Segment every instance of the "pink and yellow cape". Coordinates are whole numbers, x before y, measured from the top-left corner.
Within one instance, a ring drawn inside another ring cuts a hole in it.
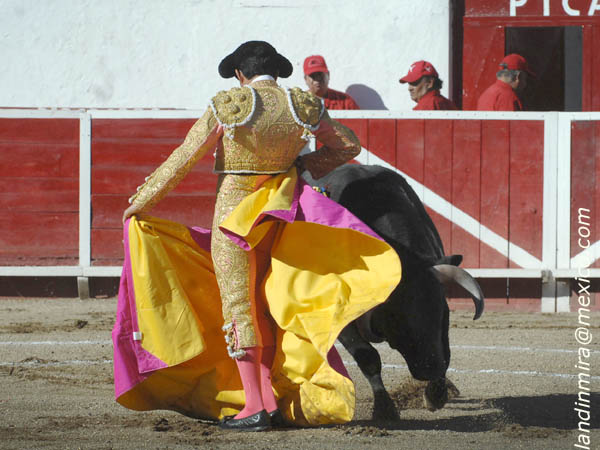
[[[272,370],[272,382],[279,406],[288,421],[303,426],[348,422],[353,417],[355,402],[354,386],[335,350],[334,343],[341,330],[350,322],[385,300],[400,281],[401,265],[396,252],[362,222],[342,207],[316,191],[298,178],[294,168],[287,173],[270,178],[242,202],[220,227],[241,248],[253,252],[269,236],[268,262],[257,285],[275,323],[277,352]],[[120,404],[134,410],[170,409],[195,418],[216,419],[238,412],[244,406],[244,395],[235,362],[228,356],[222,325],[221,304],[210,255],[210,231],[148,216],[134,217],[126,222],[124,229],[125,258],[119,293],[116,323],[113,330],[115,395]]]

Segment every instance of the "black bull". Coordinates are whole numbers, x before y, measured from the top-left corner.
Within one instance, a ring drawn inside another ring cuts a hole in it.
[[[386,301],[347,326],[338,338],[353,357],[372,387],[374,396],[373,419],[398,419],[398,413],[381,379],[381,360],[377,350],[369,343],[386,341],[392,348],[400,352],[406,361],[411,374],[416,379],[429,381],[424,394],[425,405],[431,410],[443,407],[448,398],[445,374],[450,362],[450,350],[448,337],[449,313],[443,282],[455,281],[467,289],[476,304],[475,320],[483,313],[483,295],[477,282],[465,271],[457,267],[463,259],[461,255],[445,256],[441,239],[432,221],[418,197],[403,177],[391,170],[379,166],[345,165],[312,184],[327,190],[331,199],[341,204],[368,225],[396,250],[401,259],[403,272],[401,282]]]

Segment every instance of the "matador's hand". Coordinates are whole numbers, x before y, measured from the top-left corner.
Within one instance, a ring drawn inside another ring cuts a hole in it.
[[[124,211],[122,220],[123,224],[124,224],[127,219],[133,215],[139,213],[140,211],[138,206],[134,204],[130,206]]]

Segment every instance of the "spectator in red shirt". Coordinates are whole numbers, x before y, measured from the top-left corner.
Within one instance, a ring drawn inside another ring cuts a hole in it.
[[[412,110],[455,110],[457,109],[453,102],[440,94],[440,90],[443,83],[433,65],[426,61],[418,61],[411,65],[407,74],[398,81],[402,84],[408,83],[408,89],[412,100],[418,104]]]
[[[325,107],[329,110],[356,110],[361,109],[351,96],[345,93],[329,88],[329,80],[330,76],[329,71],[324,59],[322,55],[313,55],[306,58],[303,65],[306,83],[310,92],[320,97],[324,100]]]
[[[477,110],[490,111],[523,111],[524,109],[522,102],[518,95],[526,88],[528,75],[535,79],[535,73],[531,71],[526,60],[521,55],[515,54],[511,54],[504,57],[499,65],[501,69],[496,73],[497,81],[485,90],[478,100]]]

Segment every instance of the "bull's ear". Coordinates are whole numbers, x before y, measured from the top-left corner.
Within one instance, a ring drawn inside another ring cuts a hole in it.
[[[459,266],[463,260],[463,256],[461,255],[453,255],[449,256],[445,256],[439,259],[435,264],[447,264],[455,266]]]

